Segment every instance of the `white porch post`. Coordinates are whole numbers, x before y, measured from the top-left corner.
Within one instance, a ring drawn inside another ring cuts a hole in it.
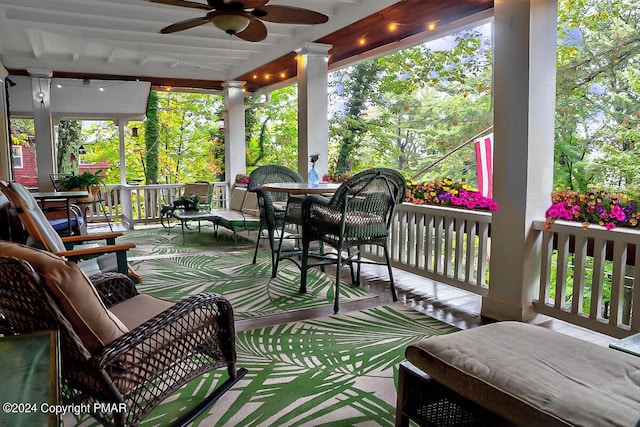
[[[541,219],[550,203],[553,176],[554,124],[556,70],[557,0],[496,0],[494,4],[495,18],[494,57],[494,133],[495,137],[494,158],[494,196],[501,209],[493,214],[491,234],[490,290],[482,302],[482,315],[496,319],[526,320],[535,317],[531,302],[535,297],[539,278],[540,250],[532,230],[532,220]]]
[[[5,82],[5,80],[8,76],[8,72],[0,62],[0,179],[7,181],[11,180],[11,146],[8,128],[8,119],[9,115],[7,101],[6,103],[7,92]]]
[[[328,56],[330,45],[314,43],[307,43],[297,50],[298,58],[298,171],[303,177],[307,176],[310,165],[309,155],[317,153],[321,155],[315,166],[321,177],[328,172],[327,158],[328,150]]]
[[[34,125],[35,131],[38,177],[38,186],[40,191],[53,191],[53,186],[49,175],[56,172],[56,160],[53,133],[53,126],[51,112],[51,93],[50,89],[52,72],[40,70],[29,70],[32,77],[32,94]]]
[[[127,184],[126,175],[126,162],[125,139],[125,127],[128,121],[123,119],[118,119],[113,122],[118,125],[119,137],[119,149],[120,157],[119,161],[120,165],[120,191],[121,217],[122,223],[126,228],[130,230],[134,229],[133,220],[133,213],[132,194],[131,190]]]
[[[246,174],[246,155],[245,132],[245,114],[244,95],[243,88],[246,82],[234,81],[223,82],[224,92],[225,112],[224,116],[225,124],[225,177],[227,182],[233,184],[236,174]]]

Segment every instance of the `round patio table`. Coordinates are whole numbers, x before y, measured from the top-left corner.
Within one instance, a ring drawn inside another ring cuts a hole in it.
[[[341,183],[321,183],[314,185],[304,182],[283,182],[281,183],[269,183],[261,185],[261,189],[265,191],[276,192],[280,192],[292,194],[325,194],[333,193],[340,187]]]

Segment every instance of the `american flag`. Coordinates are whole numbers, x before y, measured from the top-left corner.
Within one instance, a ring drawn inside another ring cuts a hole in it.
[[[478,189],[484,197],[492,197],[493,181],[493,158],[493,132],[479,139],[474,142],[476,155],[476,165]]]

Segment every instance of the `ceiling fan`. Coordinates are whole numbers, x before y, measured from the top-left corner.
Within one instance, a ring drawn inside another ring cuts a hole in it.
[[[216,27],[229,34],[251,42],[258,42],[264,40],[267,35],[267,29],[262,21],[290,24],[320,24],[328,21],[328,17],[324,14],[299,7],[268,5],[269,0],[207,0],[207,4],[186,0],[150,0],[151,2],[169,5],[207,10],[207,14],[202,17],[184,20],[165,27],[160,32],[164,34],[176,32],[184,30],[209,23],[213,23]]]

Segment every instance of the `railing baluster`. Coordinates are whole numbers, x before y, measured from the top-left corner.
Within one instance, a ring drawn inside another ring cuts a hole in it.
[[[585,286],[585,274],[587,250],[587,241],[585,237],[581,235],[575,236],[575,248],[573,274],[573,283],[572,310],[573,314],[583,313],[583,309]]]
[[[454,262],[454,269],[453,273],[454,277],[459,280],[462,276],[462,268],[464,264],[464,257],[465,253],[464,248],[464,233],[466,221],[458,219],[455,224],[455,255],[453,260]]]
[[[632,313],[630,324],[630,328],[632,331],[636,331],[640,330],[640,261],[640,246],[636,245],[635,249],[634,270],[633,280],[632,299]]]
[[[598,319],[602,317],[600,311],[602,304],[602,298],[604,279],[603,275],[606,250],[606,241],[600,239],[596,239],[594,245],[594,251],[593,256],[594,260],[593,265],[593,271],[591,287],[591,304],[589,317],[592,319]]]
[[[541,250],[541,269],[540,280],[539,301],[543,304],[547,305],[550,301],[550,281],[552,266],[553,244],[553,233],[545,232],[543,234]]]
[[[567,279],[567,267],[569,248],[569,236],[564,233],[558,233],[556,274],[555,293],[555,309],[564,309],[566,297]]]
[[[621,324],[622,318],[623,303],[622,298],[625,281],[625,273],[627,261],[627,244],[615,240],[613,247],[613,266],[611,282],[610,310],[609,315],[609,322],[611,325],[618,326]]]
[[[453,245],[454,233],[454,219],[450,217],[444,217],[444,250],[442,255],[443,267],[444,267],[443,272],[445,276],[451,277],[453,276],[452,269],[452,264],[454,257]]]
[[[478,249],[476,259],[477,264],[476,271],[477,274],[475,284],[478,288],[487,290],[486,281],[487,263],[489,235],[489,222],[482,222],[479,226],[479,234],[478,232],[479,240]]]
[[[475,270],[474,265],[476,244],[475,243],[477,235],[476,221],[466,221],[466,258],[465,269],[464,282],[473,282],[477,283],[474,277]]]
[[[424,266],[423,262],[425,255],[425,246],[424,244],[426,236],[425,235],[425,217],[424,213],[420,213],[416,212],[416,238],[415,240],[417,248],[415,255],[415,259],[412,265],[417,268],[423,268]]]

